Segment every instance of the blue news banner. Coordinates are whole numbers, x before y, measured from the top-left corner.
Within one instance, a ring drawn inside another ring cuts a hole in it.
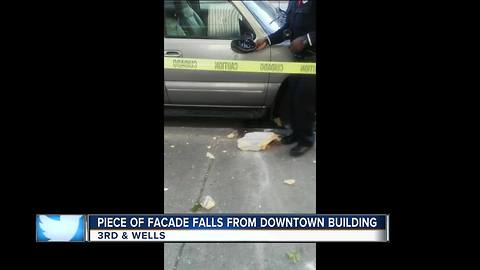
[[[37,215],[37,242],[44,242],[143,242],[389,242],[389,215],[327,215],[305,214],[244,214],[204,214],[126,215],[101,215],[94,214],[90,215]]]

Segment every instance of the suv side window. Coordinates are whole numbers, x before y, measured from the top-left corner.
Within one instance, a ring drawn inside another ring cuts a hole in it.
[[[192,1],[184,0],[166,0],[164,8],[164,36],[170,38],[222,39],[229,40],[238,39],[247,33],[253,33],[250,27],[235,7],[229,1],[207,0]]]

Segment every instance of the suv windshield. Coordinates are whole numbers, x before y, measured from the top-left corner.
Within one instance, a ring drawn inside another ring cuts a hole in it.
[[[244,4],[257,19],[261,25],[264,30],[269,34],[273,33],[281,27],[285,22],[285,12],[274,6],[268,1],[243,1]]]

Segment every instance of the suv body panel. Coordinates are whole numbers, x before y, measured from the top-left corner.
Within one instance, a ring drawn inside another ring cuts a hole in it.
[[[178,108],[183,107],[201,107],[265,109],[273,106],[279,89],[288,74],[255,73],[181,70],[170,70],[164,69],[164,90],[165,106]],[[181,53],[178,57],[190,58],[234,60],[265,61],[276,61],[287,62],[294,61],[293,57],[288,48],[289,41],[269,47],[263,50],[247,54],[235,53],[230,46],[231,40],[217,39],[173,38],[164,37],[164,45],[165,51],[177,51]],[[263,37],[267,34],[255,17],[249,10],[242,1],[227,1],[235,7],[254,33],[255,37]]]

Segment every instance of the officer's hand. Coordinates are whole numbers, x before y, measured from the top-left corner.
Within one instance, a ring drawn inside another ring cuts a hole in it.
[[[305,48],[304,41],[305,37],[299,37],[297,38],[291,42],[290,47],[289,47],[291,52],[294,53],[298,53],[302,52]]]
[[[261,38],[256,41],[256,50],[258,51],[264,49],[268,46],[268,43],[267,38]]]

